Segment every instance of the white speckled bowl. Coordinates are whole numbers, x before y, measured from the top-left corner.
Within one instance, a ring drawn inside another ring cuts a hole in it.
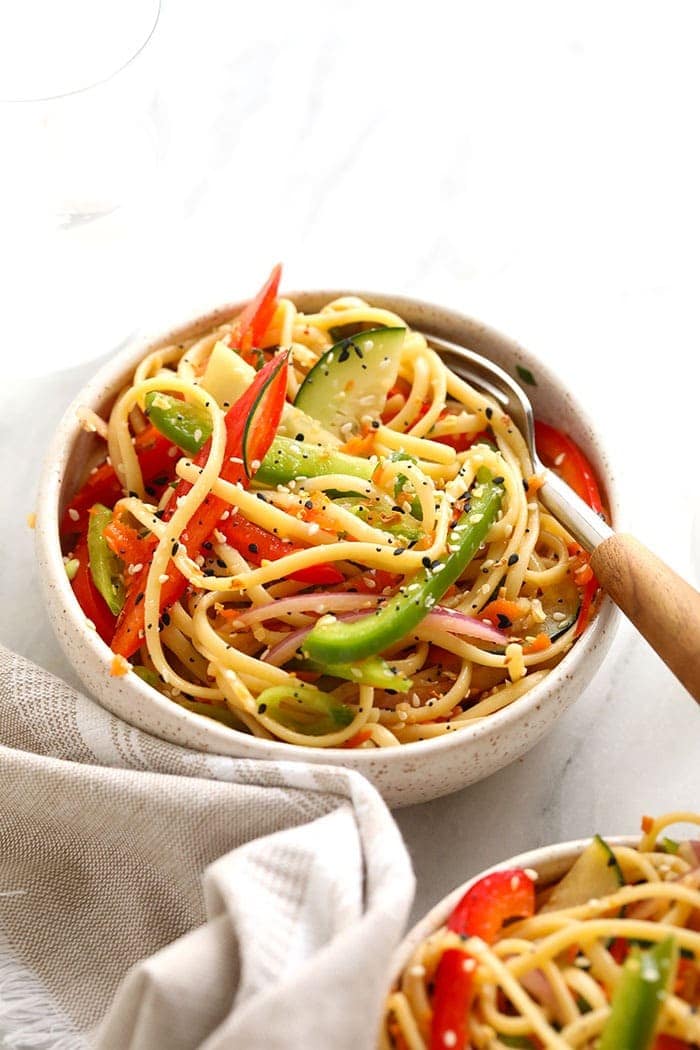
[[[242,304],[228,304],[159,335],[133,343],[102,368],[66,412],[50,445],[39,489],[36,534],[38,559],[48,612],[59,641],[87,688],[104,706],[128,722],[156,736],[202,751],[242,757],[343,764],[361,772],[375,784],[391,807],[427,801],[483,779],[528,751],[587,686],[611,644],[618,611],[606,598],[593,622],[547,679],[509,707],[460,732],[394,749],[356,750],[307,748],[255,738],[183,709],[151,689],[134,674],[110,678],[111,652],[94,631],[88,629],[63,568],[57,525],[63,507],[79,485],[97,438],[82,431],[76,416],[77,405],[86,405],[104,413],[139,361],[149,350],[207,330],[238,312]],[[614,481],[607,456],[596,432],[569,391],[531,354],[503,335],[459,313],[413,299],[366,292],[361,295],[402,315],[412,327],[466,346],[486,356],[514,375],[517,363],[533,372],[538,384],[528,389],[537,415],[568,432],[586,452],[603,483],[614,521],[618,511]],[[292,294],[295,302],[308,313],[343,292],[323,291]]]
[[[418,945],[443,926],[463,895],[481,878],[498,870],[515,868],[535,870],[538,875],[538,887],[542,888],[562,878],[592,839],[583,839],[538,848],[518,855],[495,865],[479,873],[456,888],[439,902],[409,931],[396,950],[389,965],[390,981],[387,991],[395,986]],[[638,836],[605,836],[606,841],[611,845],[636,847],[640,841]]]

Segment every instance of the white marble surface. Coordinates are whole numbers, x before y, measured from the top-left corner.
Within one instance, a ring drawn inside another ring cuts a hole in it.
[[[171,195],[157,237],[146,231],[137,261],[146,301],[137,316],[125,316],[125,329],[155,325],[200,304],[247,295],[278,258],[286,261],[285,287],[339,286],[400,291],[443,302],[482,318],[525,343],[562,374],[597,420],[620,471],[626,526],[697,584],[700,573],[700,510],[697,469],[698,322],[700,217],[696,106],[700,84],[690,2],[669,5],[540,3],[398,5],[378,2],[231,5],[219,0],[188,4],[165,1],[155,56],[170,147],[162,178]],[[397,814],[418,874],[416,916],[477,869],[526,848],[595,832],[634,832],[640,813],[700,804],[699,710],[647,646],[626,623],[597,679],[544,742],[516,765],[459,794]],[[6,380],[0,422],[2,601],[0,608],[0,640],[69,679],[73,677],[50,633],[37,590],[27,514],[32,508],[38,468],[54,424],[95,363],[62,372],[70,350],[52,335],[37,287],[37,308],[19,345],[0,345],[4,360],[32,356],[39,378]],[[79,310],[81,294],[59,272],[54,275]],[[7,272],[15,246],[2,241],[0,262]],[[101,259],[118,301],[121,278]],[[97,331],[94,356],[110,353]]]

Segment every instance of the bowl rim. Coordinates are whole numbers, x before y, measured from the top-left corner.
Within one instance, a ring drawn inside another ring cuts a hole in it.
[[[148,352],[191,336],[201,334],[236,315],[248,302],[243,299],[185,313],[176,323],[143,331],[101,366],[71,401],[56,427],[45,456],[37,493],[36,545],[50,578],[46,582],[57,586],[65,613],[82,633],[92,662],[107,669],[114,655],[98,634],[84,625],[82,613],[66,575],[60,546],[58,510],[63,473],[74,444],[82,430],[75,410],[84,404],[93,407],[116,392],[117,384]],[[508,348],[515,358],[537,366],[537,373],[566,398],[591,440],[600,461],[607,469],[602,479],[613,523],[619,520],[618,487],[612,472],[609,451],[589,417],[572,392],[546,364],[506,334],[454,308],[408,295],[345,288],[286,291],[282,295],[298,304],[324,303],[343,296],[357,296],[400,313],[404,307],[411,311],[437,311],[451,322],[474,327],[482,336]],[[614,630],[618,611],[607,595],[603,595],[596,617],[548,676],[517,700],[479,722],[451,733],[382,750],[382,760],[390,766],[416,754],[420,744],[420,754],[446,751],[485,738],[514,720],[519,721],[549,696],[565,678],[574,678],[579,665],[607,627]],[[231,741],[231,734],[245,741],[246,751],[270,759],[336,762],[341,758],[360,769],[377,761],[377,749],[318,748],[259,738],[208,719],[207,733],[213,753],[218,742]],[[152,704],[183,727],[201,731],[204,717],[183,707],[154,690],[136,675],[119,678],[139,701]]]
[[[430,908],[428,912],[411,927],[393,953],[389,969],[390,978],[389,987],[393,984],[417,946],[446,923],[447,918],[464,894],[479,880],[495,872],[512,868],[532,869],[540,873],[540,868],[567,864],[562,876],[580,854],[593,840],[593,835],[584,838],[542,846],[516,855],[482,870],[453,889]],[[604,836],[606,842],[610,845],[637,848],[641,840],[641,834]]]

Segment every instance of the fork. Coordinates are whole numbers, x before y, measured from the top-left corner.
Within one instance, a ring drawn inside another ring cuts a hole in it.
[[[631,535],[616,532],[573,491],[570,486],[554,473],[546,469],[538,456],[535,440],[534,414],[530,400],[521,386],[502,369],[475,352],[440,338],[429,336],[428,343],[459,376],[495,400],[524,436],[536,474],[545,474],[545,482],[539,490],[541,502],[568,530],[575,539],[591,556],[591,567],[600,585],[640,632],[695,699],[700,703],[700,594],[661,560]]]

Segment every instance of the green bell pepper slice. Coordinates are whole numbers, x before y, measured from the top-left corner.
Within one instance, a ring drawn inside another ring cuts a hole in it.
[[[113,615],[119,615],[125,600],[125,589],[123,579],[123,563],[110,549],[103,534],[105,528],[112,521],[112,510],[100,504],[96,504],[90,509],[87,537],[89,568],[93,583],[106,602]]]
[[[365,617],[352,622],[337,621],[316,624],[304,641],[302,650],[312,659],[325,664],[353,661],[377,654],[409,634],[461,575],[476,553],[496,518],[503,496],[503,487],[492,480],[489,472],[483,467],[477,476],[477,487],[472,490],[470,508],[464,511],[448,536],[448,555],[442,562],[426,567],[381,608]]]
[[[292,684],[271,687],[263,691],[258,697],[258,714],[265,714],[283,726],[297,732],[313,736],[325,735],[347,727],[355,719],[356,712],[350,707],[337,701],[329,695],[304,682],[296,681]]]
[[[374,656],[351,664],[346,662],[331,664],[324,664],[311,660],[296,661],[292,669],[310,671],[355,682],[359,685],[366,685],[402,693],[408,692],[412,685],[412,681],[380,657]]]
[[[304,442],[278,435],[273,441],[256,474],[256,480],[272,486],[279,485],[300,477],[314,477],[332,474],[340,474],[366,481],[370,480],[376,468],[376,460],[364,459],[341,452],[335,449]]]
[[[188,699],[181,697],[176,697],[174,702],[188,710],[219,722],[231,728],[240,729],[241,723],[229,709],[222,705],[216,705]],[[133,672],[144,682],[161,693],[162,682],[158,674],[146,667],[140,665],[132,666]]]
[[[331,448],[326,448],[278,435],[272,442],[256,473],[256,481],[272,486],[285,483],[299,477],[312,477],[330,474],[344,474],[369,482],[376,466],[376,461],[364,459],[346,454]],[[209,411],[202,406],[185,402],[163,392],[151,391],[145,397],[146,414],[157,430],[184,451],[192,455],[197,454],[209,439],[212,432],[212,423]]]
[[[597,1050],[648,1050],[654,1038],[659,1014],[674,975],[677,956],[675,938],[669,937],[646,950],[633,948],[624,965],[621,978],[613,995],[610,1014],[603,1029]]]
[[[145,398],[145,413],[158,431],[183,450],[193,455],[199,452],[211,435],[213,427],[210,413],[204,406],[185,402],[161,391],[150,391]]]

